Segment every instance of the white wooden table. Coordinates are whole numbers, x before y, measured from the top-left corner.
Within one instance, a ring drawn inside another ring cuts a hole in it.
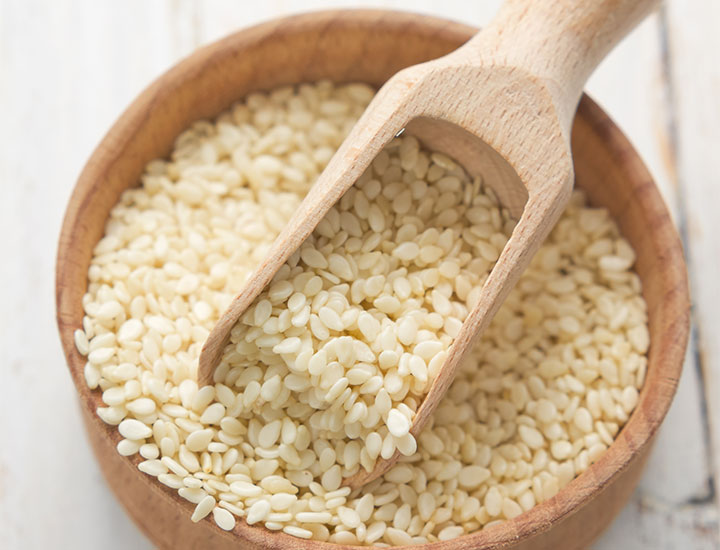
[[[488,22],[499,0],[314,0],[306,2],[214,0],[67,0],[0,0],[0,250],[2,257],[0,275],[0,549],[73,548],[139,549],[152,547],[128,519],[103,482],[84,436],[70,380],[66,371],[54,323],[53,291],[55,246],[65,205],[84,161],[110,124],[145,85],[194,48],[245,26],[285,13],[358,4],[411,10],[445,16],[478,25]],[[649,166],[675,216],[688,252],[694,300],[694,333],[680,387],[640,487],[617,521],[595,546],[596,550],[720,549],[717,484],[720,465],[720,316],[715,310],[720,304],[720,218],[713,213],[720,200],[720,37],[720,0],[668,0],[662,11],[644,23],[603,63],[587,87],[590,93],[623,128]]]

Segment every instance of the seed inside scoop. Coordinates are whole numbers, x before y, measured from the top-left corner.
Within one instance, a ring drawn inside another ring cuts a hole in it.
[[[407,457],[417,452],[417,443],[409,431],[417,409],[446,358],[447,351],[467,315],[479,297],[481,287],[512,230],[514,224],[492,195],[447,157],[423,150],[414,137],[401,137],[391,142],[354,186],[331,209],[302,247],[289,259],[232,330],[231,338],[215,374],[215,381],[243,392],[243,405],[235,411],[240,415],[272,419],[259,433],[258,444],[268,453],[281,453],[275,438],[262,438],[268,425],[281,420],[308,427],[312,439],[342,455],[342,475],[351,475],[360,467],[372,471],[378,456],[388,459],[398,450]],[[293,466],[306,465],[299,453]],[[337,489],[335,475],[326,490]]]

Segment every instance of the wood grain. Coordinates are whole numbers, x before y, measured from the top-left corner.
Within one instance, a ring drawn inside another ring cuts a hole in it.
[[[666,12],[666,25],[669,32],[667,58],[671,99],[675,113],[673,124],[673,146],[677,155],[676,185],[682,198],[684,224],[683,231],[686,240],[690,264],[693,268],[691,280],[694,298],[697,347],[696,361],[705,385],[706,406],[709,410],[708,429],[711,449],[707,456],[716,475],[720,470],[720,341],[717,336],[720,331],[720,287],[718,283],[720,276],[720,242],[717,237],[719,228],[715,207],[720,203],[720,171],[716,168],[720,146],[720,103],[717,96],[720,83],[720,41],[715,24],[720,18],[720,3],[708,0],[689,3],[674,2],[668,5]],[[710,477],[706,498],[720,505],[720,494],[717,490],[718,479]]]
[[[101,533],[107,541],[123,541],[124,548],[141,548],[148,543],[127,518],[122,507],[108,490],[82,428],[76,392],[65,368],[54,316],[54,272],[55,252],[65,206],[84,162],[123,107],[130,103],[149,81],[176,61],[174,26],[168,3],[75,1],[42,3],[35,0],[0,1],[0,102],[2,106],[0,144],[0,251],[4,259],[0,274],[0,380],[3,390],[0,408],[0,543],[2,550],[35,550],[43,548],[83,548],[91,533]],[[44,513],[41,529],[35,521],[42,502],[53,502],[53,513]]]
[[[711,482],[713,478],[703,382],[692,340],[676,396],[660,432],[643,479],[624,511],[594,546],[595,550],[634,549],[720,549],[717,515]],[[676,182],[675,154],[671,144],[674,140],[673,108],[670,103],[666,64],[668,60],[661,46],[666,38],[665,13],[660,11],[641,24],[600,66],[586,87],[628,136],[648,167],[676,223],[685,219],[678,205],[684,199]],[[693,22],[688,18],[683,22],[690,28]]]
[[[177,131],[191,119],[216,114],[249,90],[326,76],[340,81],[363,80],[377,85],[402,67],[449,52],[467,39],[473,31],[467,27],[427,18],[364,12],[353,15],[321,14],[268,24],[231,37],[196,54],[164,76],[133,104],[95,152],[80,178],[65,220],[59,247],[57,270],[58,323],[68,363],[79,394],[95,450],[116,493],[143,525],[155,527],[148,534],[162,547],[228,547],[243,543],[255,547],[338,548],[324,544],[306,542],[239,523],[232,535],[221,531],[208,520],[193,525],[189,519],[191,505],[138,472],[130,473],[135,460],[119,457],[114,448],[119,435],[93,414],[100,395],[87,389],[81,375],[82,361],[72,345],[72,331],[79,327],[82,313],[79,301],[85,288],[90,250],[99,237],[108,212],[120,191],[134,184],[144,162],[166,151]],[[685,273],[680,246],[665,207],[644,166],[620,132],[587,97],[581,103],[572,136],[577,180],[596,204],[609,207],[638,253],[638,267],[649,306],[651,338],[648,377],[637,409],[613,446],[600,460],[553,499],[502,525],[455,541],[439,544],[435,548],[584,548],[614,517],[635,486],[655,433],[670,404],[680,372],[687,333],[688,307]],[[368,66],[357,61],[365,56],[386,61]],[[264,58],[273,61],[254,67],[252,59]],[[410,46],[399,50],[393,46],[401,41]],[[156,514],[163,514],[163,522],[152,522]],[[284,47],[291,55],[276,55]],[[316,48],[316,42],[334,47]],[[382,55],[392,49],[394,56]]]

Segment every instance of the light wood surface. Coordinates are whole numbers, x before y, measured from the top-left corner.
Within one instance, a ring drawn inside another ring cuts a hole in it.
[[[78,172],[91,150],[118,114],[147,83],[192,48],[248,24],[285,12],[351,4],[343,0],[319,0],[290,4],[283,2],[249,3],[241,8],[232,0],[142,2],[138,0],[116,3],[75,0],[64,3],[10,0],[0,3],[0,102],[4,107],[0,178],[5,197],[0,203],[1,249],[8,259],[0,273],[0,301],[3,305],[0,336],[0,374],[5,390],[0,406],[0,433],[13,444],[0,444],[0,548],[94,548],[101,539],[105,548],[153,548],[128,520],[105,485],[86,444],[66,369],[59,364],[60,351],[51,309],[54,249],[63,209]],[[717,397],[720,359],[711,327],[717,326],[717,218],[711,210],[719,182],[715,163],[701,151],[717,149],[720,124],[716,99],[718,72],[717,4],[712,0],[696,1],[670,0],[664,12],[640,26],[601,66],[587,87],[625,131],[649,166],[678,222],[694,221],[684,240],[690,253],[696,312],[702,311],[675,402],[658,437],[643,480],[625,510],[593,548],[634,550],[690,548],[718,549],[717,493],[713,489],[719,461],[709,441],[719,441],[717,400],[705,400],[711,382]],[[418,10],[485,25],[499,2],[370,0],[365,4]],[[55,503],[52,513],[40,510],[43,499]],[[38,513],[43,516],[43,528],[37,528]]]
[[[455,378],[457,367],[478,334],[484,331],[566,206],[575,180],[569,141],[574,113],[587,78],[601,60],[658,2],[654,0],[593,0],[578,4],[570,0],[533,0],[506,0],[492,22],[459,49],[441,58],[403,69],[383,86],[278,237],[265,260],[253,274],[210,333],[200,355],[198,377],[201,385],[211,384],[233,327],[290,256],[301,246],[327,212],[354,183],[391,139],[404,129],[430,149],[449,154],[470,172],[489,183],[503,204],[519,222],[488,277],[477,305],[470,311],[413,420],[411,434],[418,436]],[[385,473],[401,456],[397,450],[390,459],[379,458],[371,472],[363,469],[342,483],[356,489]]]

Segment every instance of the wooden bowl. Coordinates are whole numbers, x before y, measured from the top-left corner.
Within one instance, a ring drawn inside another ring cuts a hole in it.
[[[136,469],[138,457],[121,457],[114,448],[120,438],[116,428],[104,424],[94,412],[101,403],[100,391],[89,391],[83,376],[84,358],[76,352],[72,332],[82,326],[82,297],[87,287],[87,272],[94,244],[101,238],[108,213],[124,190],[135,185],[147,161],[169,153],[175,137],[194,120],[215,116],[251,91],[272,89],[277,86],[324,79],[340,82],[362,81],[378,87],[400,68],[446,54],[461,45],[476,31],[471,27],[435,18],[388,11],[335,11],[285,18],[244,30],[194,53],[156,81],[133,102],[100,143],[81,174],[69,204],[59,242],[56,285],[57,319],[66,359],[80,398],[87,431],[107,481],[136,523],[154,543],[163,548],[271,548],[338,549],[338,545],[302,540],[239,521],[233,532],[222,532],[210,518],[194,524],[189,520],[193,507],[170,489]],[[607,207],[637,252],[637,266],[648,307],[651,342],[647,375],[636,411],[604,456],[553,498],[516,518],[489,529],[450,541],[428,545],[435,549],[585,549],[618,513],[637,484],[656,432],[671,403],[681,369],[688,333],[689,313],[686,271],[679,240],[664,204],[648,172],[624,136],[595,103],[585,96],[580,104],[572,135],[577,181],[594,205]]]

